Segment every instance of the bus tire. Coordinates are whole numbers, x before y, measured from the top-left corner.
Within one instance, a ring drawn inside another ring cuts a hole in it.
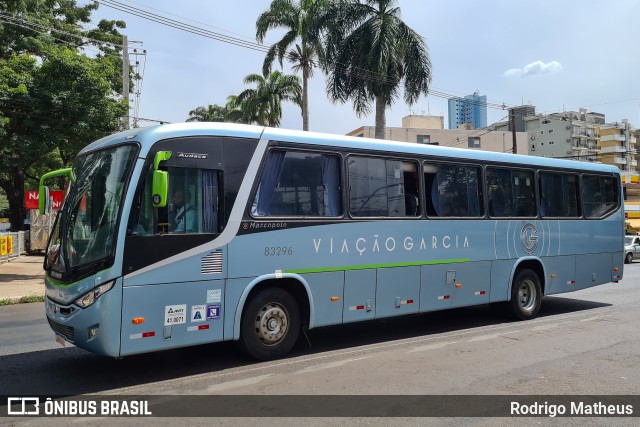
[[[272,287],[260,290],[248,303],[242,313],[240,342],[244,350],[252,357],[259,360],[271,360],[283,357],[292,349],[298,338],[301,327],[301,318],[299,305],[293,296],[284,289]]]
[[[541,306],[542,294],[540,280],[538,276],[534,271],[527,269],[522,269],[517,273],[512,285],[510,305],[512,315],[518,319],[523,320],[534,319],[537,315]]]

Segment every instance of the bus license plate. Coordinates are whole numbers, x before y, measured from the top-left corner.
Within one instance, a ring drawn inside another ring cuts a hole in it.
[[[66,341],[61,335],[57,334],[55,334],[55,341],[60,345],[63,347],[67,346],[66,345]]]

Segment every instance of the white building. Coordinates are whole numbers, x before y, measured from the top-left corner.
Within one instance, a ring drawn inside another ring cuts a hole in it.
[[[444,118],[440,116],[419,116],[413,115],[402,118],[402,127],[386,127],[385,132],[385,139],[390,140],[464,148],[498,152],[513,152],[513,140],[512,133],[507,131],[493,131],[486,128],[473,130],[455,129],[443,129]],[[348,133],[347,135],[360,137],[375,138],[375,126],[363,126]],[[527,132],[516,132],[517,154],[528,154]]]

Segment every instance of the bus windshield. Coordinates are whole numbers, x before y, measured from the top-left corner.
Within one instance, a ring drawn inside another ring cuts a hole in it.
[[[62,209],[58,215],[50,240],[45,261],[46,270],[51,270],[51,276],[60,279],[74,280],[103,268],[113,254],[115,246],[116,223],[119,217],[126,183],[131,172],[137,149],[136,145],[122,145],[105,150],[94,152],[78,157],[72,166],[76,179],[70,189]]]

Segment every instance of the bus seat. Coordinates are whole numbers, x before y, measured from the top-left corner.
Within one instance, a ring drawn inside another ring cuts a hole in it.
[[[491,199],[491,210],[492,210],[491,214],[494,216],[505,216],[505,198],[504,193],[502,189],[498,187],[493,191]]]
[[[431,199],[433,207],[435,213],[435,217],[440,215],[440,201],[437,180],[434,176],[434,179],[431,188]]]
[[[413,194],[405,194],[405,205],[406,215],[409,216],[416,216],[418,212],[418,209],[419,201],[417,196]]]

